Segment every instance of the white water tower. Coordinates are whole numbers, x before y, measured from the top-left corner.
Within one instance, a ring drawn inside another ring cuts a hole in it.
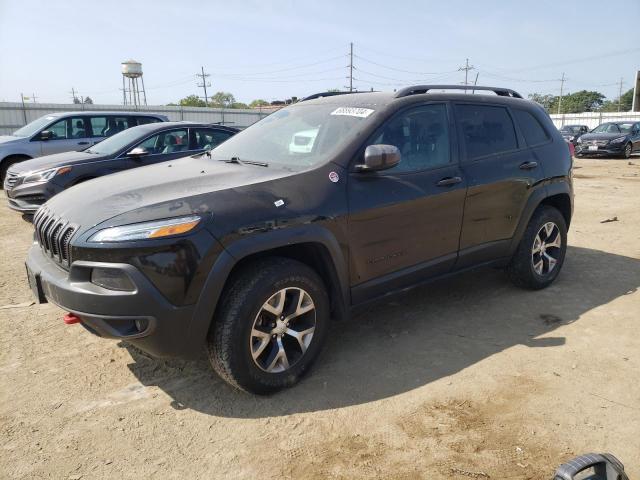
[[[143,104],[141,101],[140,94],[142,91],[142,94],[144,105],[147,105],[146,93],[144,85],[142,66],[140,62],[131,59],[122,63],[121,68],[123,79],[123,105],[135,105],[136,107]],[[139,79],[141,84],[142,88],[140,91]]]

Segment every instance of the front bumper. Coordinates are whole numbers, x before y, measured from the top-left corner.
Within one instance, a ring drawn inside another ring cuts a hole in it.
[[[26,263],[30,284],[39,302],[51,302],[79,317],[83,326],[98,336],[124,340],[157,357],[196,357],[200,352],[200,345],[195,346],[188,338],[195,311],[195,305],[177,306],[170,304],[151,282],[136,268],[129,264],[77,261],[72,263],[69,271],[64,270],[52,261],[36,243],[29,251]],[[91,269],[98,267],[115,269],[125,272],[135,285],[135,290],[128,292],[110,290],[91,283]]]
[[[576,144],[576,154],[581,155],[606,156],[612,156],[621,155],[624,151],[625,142],[617,144],[598,145],[596,150],[590,150],[588,145],[579,144],[581,143]]]
[[[52,196],[56,193],[54,188],[47,182],[20,184],[9,188],[5,181],[4,189],[7,196],[8,204],[11,209],[24,213],[33,213]]]

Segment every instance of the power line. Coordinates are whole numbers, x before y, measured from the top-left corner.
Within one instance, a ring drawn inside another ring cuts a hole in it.
[[[358,55],[353,55],[358,59],[365,62],[365,63],[369,63],[376,66],[394,71],[418,75],[441,75],[447,73],[453,73],[458,70],[439,72],[423,72],[407,70],[388,66],[383,64],[381,64],[369,59]]]
[[[205,74],[203,66],[201,66],[201,74],[196,74],[196,77],[200,77],[202,80],[202,84],[197,84],[198,87],[202,87],[204,90],[204,98],[205,104],[208,104],[207,90],[207,86],[211,87],[211,83],[206,80],[210,75],[211,74]]]

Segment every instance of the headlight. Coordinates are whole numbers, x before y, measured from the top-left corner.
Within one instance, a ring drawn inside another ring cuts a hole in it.
[[[570,136],[569,139],[569,141],[573,141],[575,140],[575,136]]]
[[[621,137],[617,138],[616,138],[610,141],[610,143],[614,144],[621,143],[626,140],[626,136]]]
[[[24,177],[23,183],[32,183],[37,182],[46,181],[52,178],[57,175],[63,174],[71,171],[72,167],[68,166],[60,167],[37,171],[31,172]]]
[[[577,143],[582,143],[582,137],[580,137],[577,139]]]
[[[198,215],[189,216],[160,220],[140,223],[109,228],[101,230],[92,236],[89,240],[91,242],[117,242],[159,238],[182,234],[188,232],[197,226],[201,219]]]

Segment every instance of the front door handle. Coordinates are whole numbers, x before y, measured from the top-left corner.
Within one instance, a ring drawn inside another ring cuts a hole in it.
[[[442,179],[435,184],[440,187],[449,186],[462,182],[462,178],[458,176],[454,176],[456,177],[447,177]]]
[[[78,145],[87,145],[91,142],[84,141],[82,142],[78,142]]]
[[[519,167],[521,169],[525,170],[529,170],[537,168],[538,164],[538,163],[534,161],[529,161],[531,162],[526,162],[521,164]]]

